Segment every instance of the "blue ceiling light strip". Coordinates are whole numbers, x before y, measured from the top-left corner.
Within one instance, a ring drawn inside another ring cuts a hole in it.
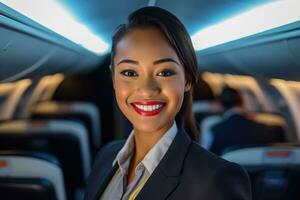
[[[257,7],[245,12],[219,23],[208,27],[199,31],[192,36],[192,40],[195,50],[199,51],[205,49],[249,36],[269,30],[285,25],[295,22],[300,20],[300,0],[279,0],[281,1],[276,1]]]
[[[55,0],[28,0],[24,1],[16,0],[1,0],[0,2],[17,11],[23,15],[31,19],[53,31],[74,42],[78,44],[92,52],[99,55],[106,53],[108,51],[109,45],[103,41],[100,37],[93,33],[83,24],[77,21],[68,10],[67,10]]]

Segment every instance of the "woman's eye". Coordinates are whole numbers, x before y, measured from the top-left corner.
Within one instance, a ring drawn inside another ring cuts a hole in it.
[[[125,71],[121,71],[120,73],[125,76],[132,77],[138,76],[137,75],[137,73],[133,70],[123,70]]]
[[[175,71],[171,70],[164,70],[160,72],[159,71],[158,76],[164,76],[162,77],[171,76],[175,74]]]

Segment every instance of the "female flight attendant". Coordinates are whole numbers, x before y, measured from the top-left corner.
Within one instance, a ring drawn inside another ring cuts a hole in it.
[[[87,182],[85,200],[138,200],[161,200],[166,199],[185,200],[250,200],[251,196],[249,181],[246,173],[237,165],[226,161],[208,152],[199,146],[195,141],[197,134],[195,123],[191,113],[192,99],[192,88],[197,79],[197,66],[195,54],[189,35],[180,21],[172,14],[158,7],[146,7],[136,11],[128,17],[128,22],[119,26],[112,40],[111,65],[112,77],[117,103],[123,113],[133,125],[133,130],[125,143],[121,141],[108,144],[98,153],[90,176]]]

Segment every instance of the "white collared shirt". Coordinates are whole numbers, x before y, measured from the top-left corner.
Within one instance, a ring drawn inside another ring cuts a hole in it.
[[[133,181],[127,186],[127,176],[131,158],[133,154],[135,148],[134,137],[134,131],[131,132],[123,147],[117,155],[113,165],[117,162],[119,166],[119,168],[111,180],[100,199],[103,200],[124,200],[129,198],[129,197],[136,187],[149,178],[159,163],[166,153],[175,137],[177,133],[177,126],[175,121],[172,126],[160,139],[151,149],[146,155],[143,160],[139,163],[135,169],[135,177]]]

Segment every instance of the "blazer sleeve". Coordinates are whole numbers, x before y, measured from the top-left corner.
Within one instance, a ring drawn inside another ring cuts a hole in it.
[[[211,188],[205,195],[203,199],[216,200],[251,200],[252,198],[250,181],[248,175],[245,170],[238,165],[234,163],[228,163],[219,167],[215,172],[211,180],[208,184],[211,185],[207,188]]]

